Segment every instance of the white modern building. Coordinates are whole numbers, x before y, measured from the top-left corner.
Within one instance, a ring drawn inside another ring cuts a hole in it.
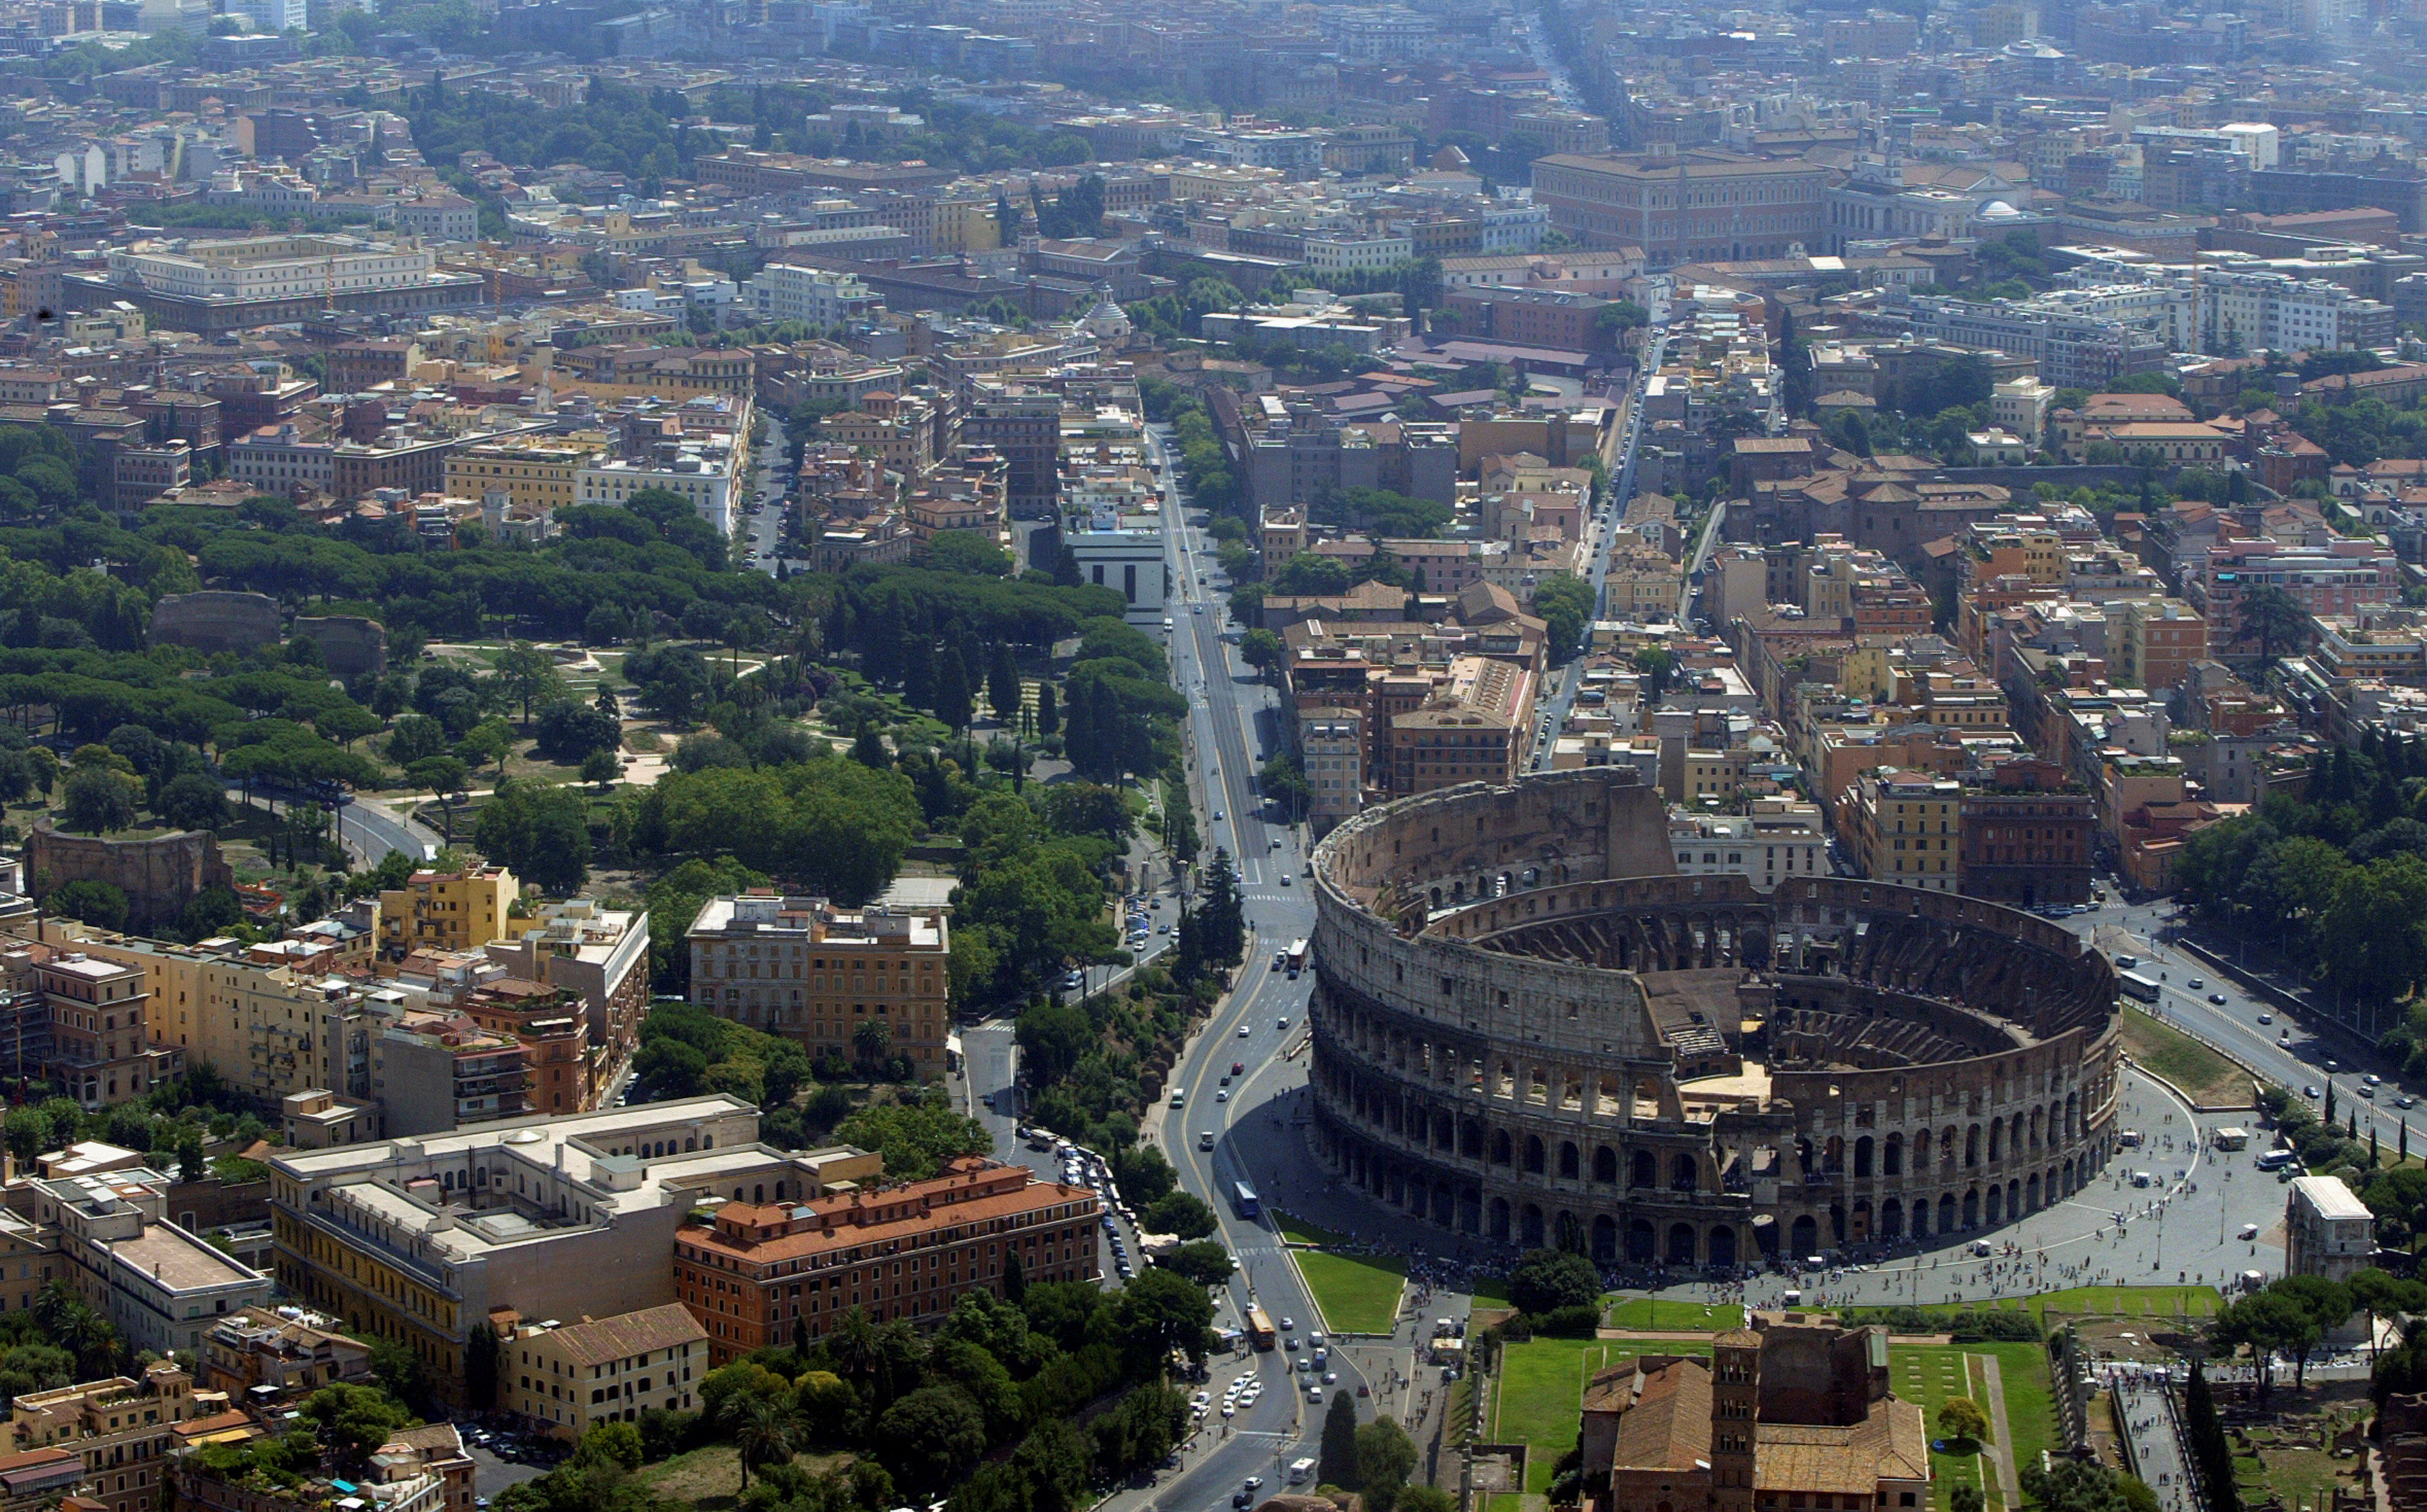
[[[307,24],[307,0],[226,0],[222,13],[245,17],[256,32],[282,34],[289,30],[303,30]]]
[[[1405,236],[1312,233],[1304,237],[1302,258],[1306,267],[1319,272],[1341,270],[1376,270],[1395,268],[1413,259],[1413,239]]]
[[[746,490],[744,454],[728,436],[703,436],[685,439],[668,457],[602,461],[581,467],[576,476],[578,503],[621,506],[643,489],[663,489],[686,497],[721,536],[732,535],[737,497]]]
[[[1743,875],[1768,891],[1783,878],[1831,874],[1826,836],[1818,806],[1811,803],[1771,801],[1746,814],[1709,814],[1673,810],[1668,826],[1677,871],[1683,874]]]
[[[795,321],[816,326],[833,326],[857,317],[877,302],[875,295],[854,275],[824,268],[773,262],[742,285],[741,301],[754,319],[764,324]]]
[[[2302,279],[2275,270],[2203,268],[2198,270],[2201,288],[2201,337],[2204,350],[2218,354],[2352,349],[2390,343],[2396,333],[2393,308],[2322,279]]]
[[[1126,602],[1124,619],[1132,626],[1154,626],[1166,617],[1170,587],[1159,522],[1152,517],[1098,515],[1088,518],[1073,517],[1064,528],[1064,544],[1076,559],[1083,580],[1121,593]]]

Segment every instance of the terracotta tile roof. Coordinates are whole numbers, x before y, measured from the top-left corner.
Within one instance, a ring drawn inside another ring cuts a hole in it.
[[[1621,1417],[1613,1463],[1614,1467],[1691,1470],[1697,1460],[1708,1460],[1711,1451],[1711,1379],[1709,1363],[1700,1359],[1679,1359],[1644,1374],[1633,1405]]]
[[[603,1364],[663,1349],[707,1341],[707,1332],[688,1309],[677,1304],[667,1304],[632,1312],[558,1327],[550,1333],[571,1362],[578,1364]]]
[[[1755,1427],[1755,1489],[1823,1491],[1873,1496],[1881,1479],[1929,1479],[1928,1442],[1919,1406],[1889,1397],[1874,1404],[1865,1423],[1846,1427],[1762,1423]]]

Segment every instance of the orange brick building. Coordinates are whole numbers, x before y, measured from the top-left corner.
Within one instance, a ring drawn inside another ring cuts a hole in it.
[[[1026,1282],[1097,1279],[1102,1201],[1086,1188],[1039,1181],[1029,1168],[964,1156],[937,1178],[784,1204],[726,1203],[706,1223],[687,1226],[676,1232],[673,1261],[676,1296],[709,1330],[710,1369],[762,1347],[790,1343],[798,1319],[812,1339],[824,1336],[853,1308],[864,1309],[872,1321],[941,1319],[962,1293],[975,1288],[1001,1295],[1006,1258],[1016,1252]]]

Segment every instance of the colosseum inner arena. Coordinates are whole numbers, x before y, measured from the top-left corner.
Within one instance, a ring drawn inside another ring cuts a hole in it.
[[[2063,1199],[2107,1161],[2115,1131],[2117,1039],[2113,970],[2069,930],[1979,900],[1847,878],[1798,875],[1765,892],[1745,877],[1677,874],[1661,795],[1621,770],[1538,774],[1508,788],[1464,787],[1380,807],[1347,821],[1318,846],[1311,1080],[1316,1146],[1340,1178],[1408,1214],[1455,1232],[1525,1246],[1569,1242],[1602,1260],[1721,1267],[1884,1245],[1951,1243]]]

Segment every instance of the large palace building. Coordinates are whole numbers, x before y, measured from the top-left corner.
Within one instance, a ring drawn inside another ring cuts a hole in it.
[[[1318,847],[1312,1082],[1318,1145],[1339,1175],[1379,1199],[1447,1229],[1530,1246],[1572,1240],[1598,1259],[1720,1266],[1990,1228],[2060,1200],[2087,1182],[2113,1147],[2116,1086],[2115,979],[2108,963],[2064,928],[1979,900],[1847,878],[1793,876],[1764,891],[1746,877],[1676,874],[1660,795],[1623,769],[1589,769],[1436,791],[1352,817]]]

